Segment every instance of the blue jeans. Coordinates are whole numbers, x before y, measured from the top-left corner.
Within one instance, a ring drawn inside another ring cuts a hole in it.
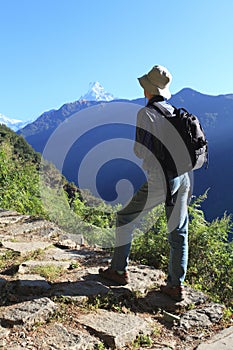
[[[152,209],[159,204],[165,201],[166,197],[166,193],[163,179],[158,174],[150,173],[148,179],[135,194],[128,204],[121,210],[117,213],[115,246],[111,264],[111,268],[115,270],[123,271],[127,270],[133,231],[138,225],[143,217]],[[169,177],[169,183],[172,194],[176,199],[174,207],[166,205],[166,213],[168,230],[169,234],[170,252],[167,283],[172,286],[176,286],[181,285],[184,281],[187,269],[188,257],[188,210],[187,206],[189,198],[190,188],[190,181],[188,173],[175,177]]]

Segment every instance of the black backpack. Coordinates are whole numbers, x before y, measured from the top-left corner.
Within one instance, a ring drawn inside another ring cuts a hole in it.
[[[189,171],[198,169],[205,165],[207,166],[208,162],[208,142],[206,138],[205,133],[198,118],[194,115],[190,113],[184,108],[174,108],[174,113],[172,114],[164,107],[159,103],[154,102],[151,106],[157,109],[169,121],[179,134],[184,143],[188,152],[186,156],[185,155],[186,150],[178,149],[181,154],[180,159],[178,159],[178,164],[173,158],[168,150],[164,146],[164,164],[167,170],[169,170],[179,174]],[[172,147],[178,147],[175,143]]]
[[[165,174],[167,183],[167,204],[172,206],[171,193],[168,183],[168,177],[167,172],[170,171],[175,175],[179,175],[183,173],[201,168],[203,165],[208,166],[208,143],[204,131],[198,118],[194,115],[183,108],[174,108],[173,115],[164,107],[159,103],[153,101],[148,106],[156,109],[171,123],[172,127],[168,127],[167,139],[171,138],[170,145],[171,145],[170,150],[173,146],[172,152],[169,152],[164,143],[162,146],[162,154],[156,154],[155,150],[155,154],[161,165]],[[178,132],[179,137],[170,136]],[[176,159],[174,159],[173,153],[177,153]],[[178,142],[181,146],[176,150]]]

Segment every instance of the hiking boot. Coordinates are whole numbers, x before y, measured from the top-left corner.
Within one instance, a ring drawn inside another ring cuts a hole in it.
[[[127,285],[125,284],[129,283],[129,278],[127,272],[125,272],[122,274],[120,274],[116,271],[110,268],[108,268],[105,270],[101,268],[100,267],[99,272],[100,276],[108,280],[110,280],[115,282],[120,285]]]
[[[184,298],[184,287],[182,286],[173,286],[165,285],[160,287],[160,291],[164,294],[168,295],[169,296],[174,300],[178,301],[182,301]]]

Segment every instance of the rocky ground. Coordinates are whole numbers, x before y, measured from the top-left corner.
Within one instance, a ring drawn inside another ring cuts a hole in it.
[[[138,265],[131,263],[129,270],[130,282],[127,286],[121,287],[108,283],[99,277],[98,268],[107,266],[110,258],[109,252],[85,246],[81,234],[69,235],[50,222],[11,211],[0,210],[0,349],[14,350],[27,349],[53,350],[118,349],[164,349],[207,350],[222,349],[229,350],[233,348],[233,323],[224,319],[224,306],[210,301],[206,295],[187,287],[185,300],[176,303],[159,292],[159,286],[164,283],[164,273],[151,267]]]

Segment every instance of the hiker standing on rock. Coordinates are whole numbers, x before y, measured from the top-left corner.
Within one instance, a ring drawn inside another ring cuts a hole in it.
[[[163,151],[162,140],[165,147],[168,140],[162,138],[166,133],[167,122],[161,112],[152,105],[158,103],[172,114],[174,109],[167,101],[171,96],[169,87],[172,77],[168,70],[162,66],[156,65],[149,72],[138,79],[140,84],[144,90],[144,94],[148,101],[147,105],[138,111],[136,134],[134,149],[135,154],[143,160],[143,167],[146,171],[148,175],[147,180],[135,194],[128,204],[121,210],[117,213],[116,230],[116,238],[114,251],[110,267],[106,269],[100,269],[99,273],[102,277],[122,285],[128,284],[129,280],[127,269],[132,238],[133,230],[141,219],[152,209],[160,203],[165,202],[166,213],[169,235],[170,253],[167,282],[166,286],[161,286],[161,291],[176,300],[182,300],[184,296],[184,289],[183,284],[187,270],[188,256],[188,210],[187,206],[189,198],[190,180],[187,172],[178,175],[175,171],[166,170],[166,161],[158,161],[157,155]],[[159,159],[166,158],[161,153]],[[176,149],[176,143],[174,143],[172,148]]]

